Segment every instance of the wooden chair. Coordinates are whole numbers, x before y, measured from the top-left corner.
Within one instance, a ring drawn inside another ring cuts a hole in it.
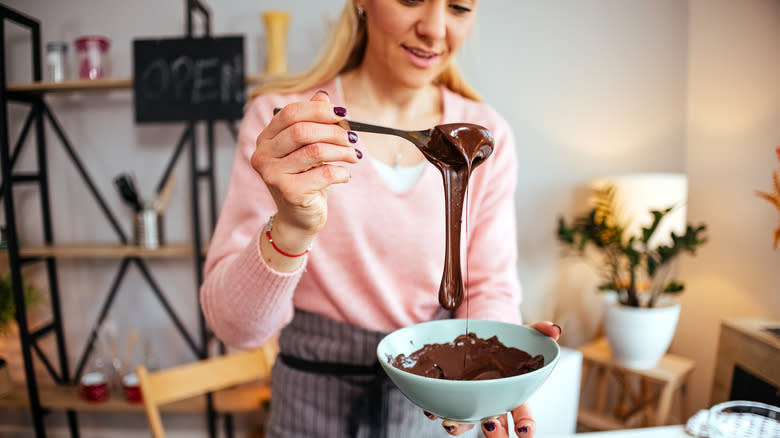
[[[260,348],[232,353],[150,373],[142,364],[136,370],[143,399],[146,415],[154,438],[164,438],[165,434],[160,415],[160,406],[230,388],[250,382],[257,383],[252,385],[239,387],[226,394],[216,393],[213,398],[216,411],[222,413],[256,410],[260,409],[270,398],[270,381],[271,367],[278,351],[275,342],[270,342]]]

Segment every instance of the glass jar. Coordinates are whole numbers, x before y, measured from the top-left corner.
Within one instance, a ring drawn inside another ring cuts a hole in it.
[[[780,437],[780,407],[758,402],[739,400],[734,400],[721,403],[714,406],[709,410],[707,430],[710,438],[738,438],[761,437]]]
[[[107,53],[110,46],[110,40],[103,36],[85,36],[77,39],[75,42],[76,49],[78,53],[79,77],[82,79],[99,79],[108,76],[108,72]]]
[[[49,42],[46,46],[46,64],[47,68],[46,72],[46,80],[53,82],[62,82],[66,80],[68,76],[67,59],[67,51],[68,45],[64,42]]]

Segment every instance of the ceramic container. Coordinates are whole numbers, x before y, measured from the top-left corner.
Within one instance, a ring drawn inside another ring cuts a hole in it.
[[[406,397],[421,408],[438,416],[463,423],[477,423],[487,418],[510,411],[523,403],[536,392],[549,376],[558,360],[560,352],[557,342],[529,327],[494,321],[468,320],[468,330],[481,338],[488,338],[495,335],[504,345],[521,349],[532,355],[542,354],[545,358],[543,367],[532,372],[507,378],[472,381],[459,381],[430,378],[416,375],[394,367],[387,360],[401,354],[407,355],[430,343],[449,343],[466,331],[466,319],[450,319],[422,323],[392,332],[380,341],[377,350],[378,360],[390,378]]]
[[[614,293],[610,293],[605,296],[604,330],[613,354],[613,358],[618,365],[633,369],[647,369],[655,367],[668,349],[674,335],[680,311],[680,307],[676,300],[666,297],[660,299],[654,308],[639,308],[622,305],[617,302],[617,297]]]

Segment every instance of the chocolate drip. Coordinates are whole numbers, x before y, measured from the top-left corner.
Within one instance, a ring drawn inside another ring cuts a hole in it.
[[[541,355],[532,356],[523,350],[512,347],[507,347],[494,336],[488,339],[480,339],[473,333],[457,336],[453,342],[444,344],[428,344],[407,356],[402,354],[395,357],[388,357],[388,361],[395,367],[414,374],[427,377],[452,380],[483,380],[508,377],[527,373],[543,367],[545,358]]]
[[[420,148],[425,157],[439,169],[443,176],[446,211],[446,250],[444,270],[439,292],[439,301],[441,306],[450,310],[456,309],[463,302],[464,292],[460,259],[461,222],[466,191],[471,173],[475,168],[491,155],[493,148],[493,136],[489,130],[479,125],[460,123],[436,126],[432,131],[431,139],[425,146]]]

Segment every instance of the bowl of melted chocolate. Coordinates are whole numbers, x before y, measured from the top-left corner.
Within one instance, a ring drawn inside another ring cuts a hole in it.
[[[557,363],[560,351],[557,342],[528,327],[502,322],[482,320],[468,320],[468,333],[466,329],[467,321],[462,318],[427,322],[397,330],[384,337],[377,347],[378,360],[389,377],[406,397],[421,408],[438,416],[464,423],[477,423],[487,418],[508,412],[528,400],[546,380]]]

